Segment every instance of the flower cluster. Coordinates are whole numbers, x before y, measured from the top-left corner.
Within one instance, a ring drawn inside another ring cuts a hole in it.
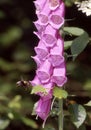
[[[85,0],[81,2],[75,2],[76,6],[77,5],[79,12],[81,10],[84,14],[85,12],[87,16],[90,16],[91,14],[91,0]]]
[[[64,42],[62,38],[59,34],[59,29],[64,23],[64,13],[65,9],[64,2],[61,0],[35,0],[34,3],[36,8],[36,12],[38,19],[35,23],[34,21],[34,23],[37,29],[37,32],[33,32],[38,36],[39,40],[38,46],[35,47],[36,56],[32,57],[35,61],[37,65],[36,75],[34,79],[31,82],[32,86],[35,86],[40,85],[44,88],[46,89],[47,94],[43,94],[42,92],[35,93],[37,94],[41,97],[40,98],[38,102],[36,103],[35,108],[35,112],[41,119],[46,120],[50,111],[51,106],[52,92],[53,89],[55,85],[62,87],[67,80],[66,73],[64,55],[63,57]]]

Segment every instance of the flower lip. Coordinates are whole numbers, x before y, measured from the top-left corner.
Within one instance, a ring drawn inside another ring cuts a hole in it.
[[[45,60],[48,54],[48,52],[42,48],[35,47],[35,50],[40,60]]]
[[[41,25],[47,25],[48,23],[48,19],[49,15],[51,12],[51,11],[48,5],[49,1],[50,0],[46,0],[46,2],[41,12],[37,15]]]
[[[46,27],[45,31],[42,36],[43,41],[44,41],[46,46],[48,47],[52,47],[56,44],[57,40],[57,30],[53,28],[49,23]]]
[[[48,15],[46,14],[40,14],[39,16],[39,20],[41,25],[47,25],[48,23]]]
[[[34,1],[34,4],[36,8],[36,14],[39,14],[42,10],[43,9],[46,2],[46,0],[38,0]]]
[[[41,68],[38,68],[36,72],[39,79],[40,79],[41,83],[47,83],[50,79],[51,74],[52,72],[52,68],[51,63],[47,60],[39,67]]]
[[[33,22],[36,27],[38,31],[39,32],[43,32],[45,30],[45,26],[41,25],[40,21],[38,19],[37,21]]]
[[[67,78],[62,76],[58,76],[57,78],[57,76],[53,76],[52,79],[52,81],[56,83],[59,87],[63,87],[63,85],[67,82]]]
[[[64,57],[60,55],[51,55],[49,58],[49,60],[53,66],[54,67],[60,66],[64,61]]]
[[[43,62],[39,59],[39,57],[37,55],[35,56],[30,56],[33,58],[37,65],[37,67],[38,69]]]
[[[43,34],[43,39],[44,41],[46,46],[48,47],[52,47],[56,44],[57,40],[53,35],[49,34]]]
[[[55,83],[59,86],[62,87],[67,81],[66,73],[65,64],[64,63],[62,64],[61,65],[59,68],[54,68],[52,78],[51,76],[51,81]]]
[[[54,15],[56,14],[52,15],[51,14],[49,22],[55,29],[59,29],[64,23],[64,18],[59,15]]]
[[[36,52],[38,57],[39,57],[40,60],[45,60],[45,59],[48,55],[48,50],[42,40],[40,40],[38,45],[39,46],[35,47],[35,52]]]
[[[44,83],[45,83],[49,81],[50,77],[51,76],[47,73],[43,71],[39,70],[37,70],[37,75],[43,84]]]
[[[50,53],[49,60],[53,66],[53,67],[57,67],[64,63],[63,50],[63,45],[64,47],[63,40],[62,38],[58,36],[57,44],[52,48],[50,49]]]
[[[59,8],[60,2],[59,1],[61,0],[49,0],[49,7],[51,10],[55,10],[58,6]]]

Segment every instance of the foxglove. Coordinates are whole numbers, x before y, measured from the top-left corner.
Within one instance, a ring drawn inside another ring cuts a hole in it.
[[[37,46],[35,48],[36,55],[32,57],[35,61],[37,65],[36,75],[32,81],[30,81],[33,87],[40,85],[41,86],[46,89],[46,94],[41,92],[34,93],[40,96],[40,97],[39,101],[36,104],[34,108],[35,113],[43,120],[45,121],[47,118],[49,114],[51,106],[51,100],[53,96],[53,89],[55,86],[56,85],[60,87],[62,87],[67,81],[65,64],[65,60],[63,55],[64,47],[64,42],[62,38],[59,34],[59,28],[61,28],[64,23],[64,17],[65,9],[64,2],[61,0],[36,0],[34,2],[36,9],[36,14],[38,18],[38,20],[34,22],[35,26],[36,26],[37,32],[33,32],[38,36],[39,40],[39,42]]]

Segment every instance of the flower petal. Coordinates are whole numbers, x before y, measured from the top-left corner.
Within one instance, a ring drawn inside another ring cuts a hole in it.
[[[65,66],[63,66],[59,68],[54,68],[52,79],[52,82],[56,83],[59,87],[61,87],[67,82],[67,78],[65,74],[66,73],[65,70]]]
[[[37,47],[35,47],[35,51],[40,60],[45,60],[45,58],[46,58],[48,54],[48,50],[42,40],[40,40]]]
[[[65,7],[63,2],[62,2],[59,7],[60,8],[58,8],[51,13],[49,20],[49,22],[54,28],[59,29],[64,23],[64,9]]]
[[[63,52],[63,41],[60,37],[57,42],[57,45],[50,50],[50,53],[49,60],[54,67],[61,65],[64,61]]]
[[[45,30],[44,34],[43,34],[42,38],[45,43],[46,46],[48,47],[52,47],[56,44],[57,40],[57,30],[56,30],[49,25],[48,25]]]
[[[42,10],[43,9],[46,2],[46,0],[38,0],[34,1],[34,2],[36,9],[36,14],[39,14]]]
[[[42,66],[36,71],[38,77],[42,83],[47,83],[50,79],[50,77],[52,72],[52,68],[51,63],[47,60],[42,64],[44,65],[40,65]]]
[[[49,0],[49,7],[51,10],[55,10],[58,6],[59,7],[60,4],[60,0]]]
[[[47,98],[40,98],[40,99],[37,103],[35,110],[36,114],[43,120],[46,120],[50,111],[51,107],[51,99],[44,100]]]

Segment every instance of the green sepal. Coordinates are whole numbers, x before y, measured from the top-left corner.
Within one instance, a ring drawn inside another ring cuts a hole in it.
[[[34,86],[32,89],[31,94],[35,94],[40,92],[46,94],[47,94],[47,93],[46,89],[42,86],[38,85],[39,86]]]
[[[64,90],[58,87],[54,87],[53,91],[53,95],[54,97],[59,99],[66,98],[67,98],[68,94],[67,91]]]

